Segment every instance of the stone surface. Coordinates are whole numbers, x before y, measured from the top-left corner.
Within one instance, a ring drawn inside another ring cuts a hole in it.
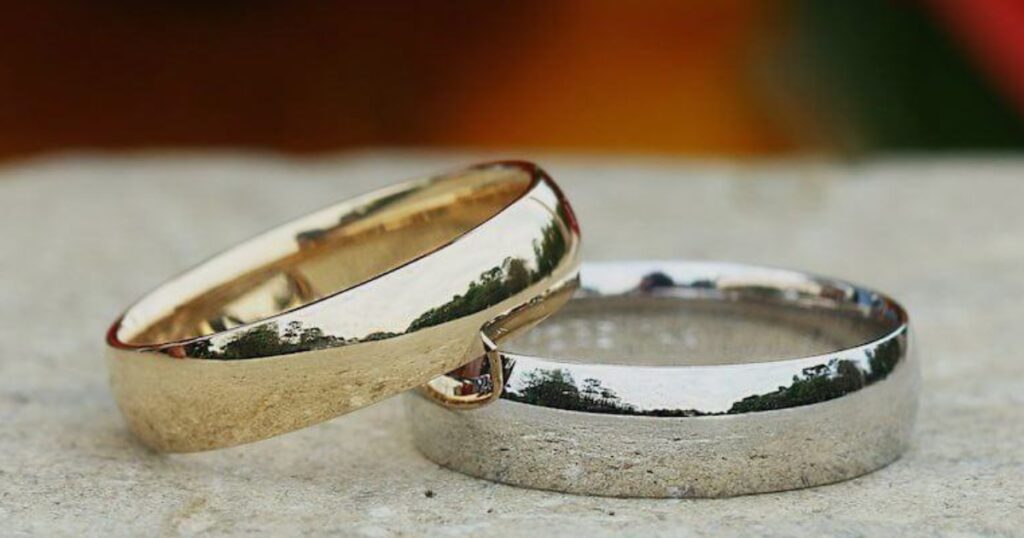
[[[869,284],[901,298],[911,312],[922,360],[924,387],[915,441],[904,458],[874,474],[823,488],[719,500],[639,500],[596,498],[519,489],[462,476],[431,464],[412,449],[398,398],[300,432],[247,446],[195,455],[162,456],[146,451],[126,431],[108,392],[102,356],[102,334],[119,310],[149,288],[216,251],[280,221],[372,187],[475,160],[472,156],[371,152],[318,160],[289,160],[249,155],[64,156],[15,163],[0,170],[0,529],[1,535],[328,534],[359,536],[573,535],[720,536],[1024,535],[1024,377],[1018,344],[1024,287],[1024,159],[886,160],[852,165],[801,160],[745,163],[566,157],[539,158],[575,203],[584,232],[585,254],[590,259],[689,257],[796,267]]]

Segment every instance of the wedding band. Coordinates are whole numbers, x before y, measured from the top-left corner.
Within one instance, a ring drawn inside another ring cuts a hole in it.
[[[458,172],[396,185],[341,203],[276,228],[219,255],[151,292],[123,314],[107,332],[107,359],[114,396],[131,429],[146,444],[161,451],[199,451],[254,441],[329,419],[422,384],[487,352],[487,346],[536,323],[565,303],[576,284],[579,230],[570,207],[554,182],[535,165],[518,161],[479,165]]]
[[[448,376],[465,390],[502,393],[493,403],[474,410],[450,408],[413,392],[406,401],[415,442],[421,453],[441,465],[469,475],[520,486],[594,495],[649,497],[717,497],[809,487],[847,479],[875,470],[898,458],[907,446],[918,404],[918,362],[908,354],[909,321],[902,307],[886,295],[845,282],[791,271],[720,263],[631,262],[584,264],[576,297],[560,312],[522,338],[520,352],[501,351],[495,366],[481,362],[477,376]]]

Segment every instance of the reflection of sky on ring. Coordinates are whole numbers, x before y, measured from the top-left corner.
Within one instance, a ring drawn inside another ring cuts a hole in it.
[[[378,281],[368,282],[335,297],[330,301],[323,301],[292,313],[293,317],[299,321],[312,320],[328,334],[347,337],[358,337],[380,331],[404,332],[414,320],[431,308],[440,306],[452,300],[454,296],[465,294],[471,281],[492,267],[501,267],[505,259],[511,257],[524,259],[530,267],[536,269],[536,255],[534,251],[534,240],[541,240],[541,229],[552,222],[552,217],[537,211],[536,206],[522,205],[512,207],[496,216],[492,222],[492,228],[503,230],[500,235],[471,233],[459,238],[459,256],[428,256],[398,273],[392,273],[387,285],[393,289],[413,289],[412,282],[416,284],[415,289],[422,290],[417,297],[382,297],[376,287]],[[350,313],[355,309],[360,315],[331,316],[324,313],[321,309]],[[403,286],[399,279],[410,281],[410,286]]]
[[[709,413],[726,412],[738,401],[749,396],[769,393],[792,384],[794,375],[799,376],[804,368],[825,364],[837,355],[829,355],[784,361],[727,365],[674,367],[570,364],[510,355],[516,363],[506,384],[506,391],[521,392],[526,386],[529,371],[558,369],[570,374],[579,389],[587,378],[597,379],[602,387],[614,391],[622,404],[635,406],[640,412],[659,409],[676,410],[695,410]],[[842,359],[855,360],[862,369],[867,369],[867,359],[862,349],[844,351]]]

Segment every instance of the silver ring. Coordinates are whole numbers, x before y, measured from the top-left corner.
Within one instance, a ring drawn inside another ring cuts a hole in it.
[[[558,314],[519,340],[520,353],[499,351],[500,361],[483,362],[448,376],[448,386],[459,393],[501,394],[476,410],[446,406],[420,392],[406,398],[416,447],[429,459],[461,473],[519,486],[595,495],[649,497],[718,497],[810,487],[852,478],[882,467],[899,457],[908,445],[917,408],[919,377],[917,361],[909,353],[909,320],[903,308],[888,296],[856,285],[793,271],[720,263],[658,262],[585,263],[581,274],[582,286],[574,299]]]

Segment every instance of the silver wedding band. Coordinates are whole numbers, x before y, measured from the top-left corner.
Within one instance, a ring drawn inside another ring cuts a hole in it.
[[[499,351],[501,369],[484,365],[470,375],[450,379],[463,391],[498,395],[492,403],[473,409],[445,406],[419,392],[406,398],[417,449],[436,463],[469,475],[520,486],[585,494],[639,497],[718,497],[810,487],[856,477],[894,461],[907,448],[917,407],[919,378],[917,361],[910,355],[908,316],[902,307],[888,296],[853,284],[792,271],[722,263],[670,262],[585,263],[577,296],[560,312],[519,340],[523,352]]]

